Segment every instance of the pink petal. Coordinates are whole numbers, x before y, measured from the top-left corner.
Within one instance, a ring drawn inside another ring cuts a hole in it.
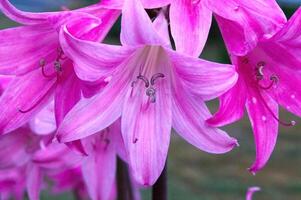
[[[264,167],[270,157],[272,152],[274,149],[276,143],[278,132],[278,121],[273,118],[272,113],[278,118],[278,107],[277,103],[273,101],[270,97],[259,93],[258,91],[252,90],[249,97],[248,97],[246,106],[249,116],[253,130],[255,140],[256,150],[256,159],[252,165],[249,170],[253,173],[255,173]]]
[[[56,129],[56,125],[54,111],[54,102],[52,101],[46,106],[36,115],[29,121],[30,129],[35,133],[39,135],[47,135],[54,132]]]
[[[39,68],[39,64],[40,60],[49,56],[54,58],[58,44],[56,41],[57,35],[51,28],[44,26],[25,26],[23,27],[13,28],[0,31],[0,74],[14,74],[16,75],[23,74],[32,70]],[[44,36],[47,35],[47,37]]]
[[[57,79],[50,79],[43,77],[41,70],[36,70],[23,76],[17,77],[13,80],[3,94],[0,99],[0,111],[1,109],[0,118],[0,125],[1,133],[4,134],[9,132],[23,125],[47,103],[52,92],[54,88],[54,84]],[[26,114],[19,111],[26,111]]]
[[[253,194],[256,192],[260,191],[260,188],[258,187],[252,187],[248,188],[248,189],[246,197],[246,200],[252,200]]]
[[[164,45],[165,43],[155,30],[153,25],[150,19],[144,9],[139,0],[125,0],[124,6],[122,11],[121,32],[120,40],[123,45],[133,46],[146,45]]]
[[[150,9],[164,7],[162,6],[167,6],[169,4],[171,0],[141,0],[141,2],[144,7],[145,8]],[[109,8],[118,9],[122,9],[123,5],[125,1],[126,0],[102,0],[101,3],[102,6]]]
[[[225,26],[221,27],[230,33],[231,28],[235,27],[237,28],[233,29],[243,33],[245,39],[241,43],[241,45],[253,46],[254,47],[258,40],[265,38],[269,38],[283,26],[286,22],[286,18],[283,12],[275,0],[266,0],[268,1],[256,0],[252,1],[246,0],[236,1],[238,0],[205,0],[204,2],[207,6],[210,9],[216,14],[221,17],[231,21],[235,23],[228,27]],[[240,49],[233,49],[234,52],[241,55],[247,53],[238,50]],[[224,30],[221,31],[224,32]]]
[[[74,68],[77,75],[80,79],[88,81],[95,81],[101,78],[105,78],[110,75],[115,68],[126,58],[134,51],[127,48],[123,48],[118,46],[108,45],[101,44],[78,39],[72,36],[65,27],[64,31],[60,31],[60,42],[64,52],[69,58],[73,60],[74,64]]]
[[[42,181],[42,175],[39,168],[36,166],[32,164],[29,164],[27,168],[27,176],[28,174],[27,181],[27,189],[28,195],[30,200],[38,200],[41,198],[39,198]]]
[[[218,112],[214,114],[214,116],[206,121],[209,124],[213,126],[223,126],[234,122],[242,118],[243,117],[246,101],[247,96],[247,92],[243,81],[239,79],[235,86],[223,95],[220,98],[220,104]]]
[[[174,0],[170,7],[170,22],[171,32],[175,42],[177,51],[183,53],[196,57],[198,57],[202,51],[206,43],[210,28],[212,19],[212,12],[204,5],[203,1],[199,1],[199,3],[195,3],[190,0]]]
[[[170,85],[171,79],[168,65],[169,64],[167,55],[161,47],[154,47],[159,49],[157,53],[160,56],[155,58],[149,58],[153,55],[149,51],[147,56],[151,61],[143,58],[140,64],[138,60],[141,56],[137,56],[135,63],[139,66],[145,65],[142,67],[147,73],[143,75],[150,78],[154,72],[152,69],[156,68],[165,75],[164,79],[160,79],[156,81],[156,101],[152,104],[149,98],[146,94],[146,89],[143,82],[137,82],[134,87],[128,90],[125,100],[122,115],[122,131],[123,137],[129,156],[129,164],[132,170],[133,176],[138,183],[144,185],[153,185],[161,173],[164,167],[168,151],[171,127],[171,102]]]
[[[153,25],[157,33],[161,36],[162,40],[164,40],[165,44],[168,44],[170,47],[171,48],[169,32],[169,25],[164,13],[166,11],[164,7],[162,10],[155,19],[153,23]]]
[[[216,154],[225,153],[233,149],[233,147],[237,146],[237,141],[233,138],[229,137],[226,133],[216,128],[210,127],[205,124],[205,120],[211,116],[209,111],[206,106],[201,100],[197,100],[191,96],[178,84],[174,89],[172,111],[172,118],[173,127],[177,132],[181,136],[187,141],[191,144],[202,150],[207,152]]]
[[[67,115],[58,130],[57,135],[59,142],[68,142],[83,138],[93,134],[109,126],[120,117],[122,108],[122,104],[124,96],[129,84],[128,77],[130,76],[129,72],[125,71],[126,67],[121,64],[119,74],[116,74],[104,90],[99,94],[89,99],[82,99]]]
[[[235,71],[234,66],[225,64],[220,64],[212,62],[207,61],[200,59],[178,54],[173,51],[168,50],[173,65],[175,69],[177,75],[184,85],[184,88],[206,100],[208,99],[212,99],[219,96],[224,93],[232,87],[233,87],[237,80],[238,76]]]
[[[27,25],[32,25],[46,23],[47,21],[47,17],[50,15],[46,13],[40,14],[42,13],[37,13],[25,12],[21,11],[16,8],[11,4],[10,4],[8,0],[1,0],[0,3],[0,10],[7,16],[11,19],[19,23]]]

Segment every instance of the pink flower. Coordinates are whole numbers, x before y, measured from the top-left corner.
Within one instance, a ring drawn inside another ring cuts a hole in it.
[[[252,187],[248,188],[248,189],[246,197],[246,200],[252,200],[253,194],[256,192],[260,191],[260,188],[258,187]]]
[[[16,129],[26,123],[29,119],[49,102],[52,95],[54,95],[55,101],[55,112],[57,125],[59,125],[65,115],[81,97],[81,92],[88,96],[94,89],[86,82],[81,81],[76,77],[71,60],[66,57],[60,47],[58,35],[61,26],[67,24],[69,29],[75,36],[88,40],[98,41],[103,39],[119,15],[120,11],[102,8],[101,4],[85,8],[75,11],[70,11],[47,13],[35,13],[23,12],[15,8],[6,0],[0,0],[0,8],[9,18],[25,26],[3,30],[0,31],[0,74],[15,75],[15,77],[4,92],[0,99],[0,133],[4,134]],[[85,84],[88,84],[90,89],[86,90]]]
[[[256,47],[251,50],[244,56],[239,56],[231,55],[232,62],[236,65],[239,75],[239,79],[234,87],[221,97],[220,108],[213,118],[208,120],[208,123],[215,126],[220,126],[231,123],[239,119],[243,116],[245,107],[246,107],[254,133],[256,148],[256,159],[250,169],[253,174],[265,166],[275,146],[278,133],[278,124],[286,126],[291,126],[295,124],[295,121],[286,122],[278,118],[278,104],[287,110],[298,116],[301,116],[300,108],[301,104],[301,89],[299,86],[301,83],[300,72],[301,60],[296,56],[300,50],[300,37],[301,33],[298,27],[300,18],[301,11],[299,9],[286,25],[270,38],[263,38],[257,42]],[[228,23],[224,24],[223,21],[219,21],[222,32],[226,34],[225,41],[229,47],[232,43],[224,29]],[[238,34],[233,28],[232,35]],[[232,54],[231,50],[228,51]]]
[[[86,101],[79,102],[66,116],[57,133],[58,140],[62,142],[68,142],[86,137],[106,128],[121,117],[121,128],[124,141],[129,157],[129,164],[138,183],[146,185],[152,185],[160,174],[165,164],[170,138],[170,133],[172,126],[186,141],[207,152],[214,153],[224,153],[229,151],[237,144],[236,140],[228,136],[225,132],[205,125],[204,120],[211,116],[203,101],[220,95],[233,86],[236,81],[237,76],[232,66],[214,63],[183,55],[173,51],[169,47],[167,22],[161,13],[153,24],[138,1],[127,0],[124,5],[122,19],[121,41],[123,46],[106,45],[77,39],[65,29],[61,33],[61,44],[65,53],[74,61],[77,72],[81,79],[88,81],[110,78],[111,80],[101,93]]]

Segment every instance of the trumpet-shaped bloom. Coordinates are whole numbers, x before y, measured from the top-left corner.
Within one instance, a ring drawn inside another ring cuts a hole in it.
[[[62,25],[67,24],[70,30],[75,36],[88,40],[98,41],[102,40],[119,15],[120,11],[102,8],[101,4],[82,9],[75,11],[68,11],[48,13],[35,13],[23,12],[15,8],[6,0],[0,0],[0,8],[6,16],[19,23],[25,25],[20,27],[3,30],[0,31],[0,74],[15,75],[15,77],[6,89],[0,99],[0,130],[1,134],[7,133],[25,124],[29,119],[49,102],[51,96],[55,95],[55,112],[57,124],[59,125],[65,115],[81,97],[81,92],[88,95],[96,89],[89,86],[90,90],[85,89],[85,84],[92,85],[79,80],[74,72],[71,60],[66,57],[59,44],[58,33]]]
[[[301,82],[300,73],[301,59],[297,56],[301,51],[300,39],[301,33],[299,28],[301,16],[301,10],[299,9],[286,25],[270,38],[259,41],[254,49],[244,56],[236,56],[232,55],[232,62],[236,65],[239,75],[239,79],[234,87],[221,97],[220,102],[220,110],[207,122],[212,125],[221,126],[233,122],[239,119],[243,116],[245,107],[246,107],[254,133],[256,148],[256,159],[249,170],[254,173],[261,169],[267,162],[275,146],[278,133],[278,124],[286,126],[291,126],[296,123],[293,121],[286,122],[278,118],[278,104],[287,110],[298,116],[301,116],[300,108],[301,104],[301,90],[300,86]],[[232,43],[227,38],[225,36],[225,43]],[[225,27],[222,23],[221,27]]]
[[[211,128],[203,123],[210,113],[202,100],[213,98],[220,95],[233,86],[237,79],[237,75],[232,66],[214,63],[191,57],[172,51],[169,47],[167,23],[162,14],[152,23],[140,3],[134,0],[127,0],[124,5],[122,19],[121,41],[124,46],[115,46],[96,43],[77,39],[66,28],[61,33],[61,44],[65,53],[74,61],[76,69],[80,73],[83,80],[92,81],[108,77],[111,79],[102,92],[86,101],[79,102],[66,116],[57,133],[58,141],[67,142],[83,138],[106,128],[121,117],[121,130],[129,158],[129,164],[138,183],[151,186],[156,180],[163,169],[166,160],[170,137],[170,132],[172,127],[186,140],[200,149],[212,153],[224,153],[232,149],[237,144],[236,140],[230,137],[224,132],[218,129]]]

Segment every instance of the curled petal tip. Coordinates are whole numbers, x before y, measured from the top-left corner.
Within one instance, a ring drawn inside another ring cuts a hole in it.
[[[254,176],[255,176],[258,170],[253,167],[246,169]]]
[[[238,141],[234,138],[233,137],[234,141],[234,145],[236,145],[233,147],[240,147],[240,145]]]

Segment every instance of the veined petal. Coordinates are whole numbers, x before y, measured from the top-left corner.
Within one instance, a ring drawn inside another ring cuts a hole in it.
[[[183,54],[179,54],[171,50],[168,50],[169,56],[171,57],[171,61],[174,67],[176,73],[182,83],[184,88],[197,95],[200,95],[201,98],[205,100],[212,99],[219,96],[224,93],[232,87],[233,87],[237,80],[238,76],[233,65],[221,64],[203,60],[198,58],[190,57]]]
[[[138,183],[144,185],[153,185],[161,173],[165,165],[170,140],[171,122],[171,91],[170,87],[171,78],[170,65],[168,57],[163,48],[159,47],[151,47],[146,50],[148,59],[144,59],[141,63],[136,64],[142,66],[143,76],[148,77],[152,77],[156,73],[160,73],[164,74],[164,78],[158,79],[156,81],[151,87],[155,87],[155,100],[152,102],[150,98],[147,94],[147,89],[143,81],[136,81],[132,88],[128,90],[122,112],[121,123],[122,134],[129,157],[129,164],[132,170],[133,176]]]
[[[42,175],[40,170],[39,167],[33,164],[31,164],[27,166],[27,183],[26,183],[28,195],[30,200],[38,200],[40,199],[39,194],[40,196],[40,191],[42,184]]]
[[[151,45],[165,45],[164,41],[159,35],[156,31],[149,17],[141,4],[140,0],[125,0],[122,12],[121,30],[121,34],[120,39],[122,44],[126,46],[130,46]]]
[[[150,9],[163,7],[164,6],[168,6],[166,5],[170,4],[171,0],[141,0],[141,2],[144,8]],[[100,4],[103,6],[107,8],[116,9],[122,9],[123,5],[125,0],[102,0]]]
[[[250,91],[250,95],[247,100],[247,104],[246,105],[249,116],[253,130],[255,140],[256,150],[256,158],[249,170],[253,173],[255,173],[264,167],[269,159],[274,148],[276,143],[278,132],[278,121],[272,115],[278,117],[278,107],[277,103],[267,96],[263,94],[253,90],[254,91]]]
[[[213,126],[223,126],[234,122],[242,118],[244,113],[245,103],[246,105],[247,92],[244,83],[239,78],[236,84],[236,85],[223,95],[220,98],[220,104],[218,112],[213,115],[215,116],[205,121],[209,124]]]
[[[52,101],[46,106],[36,115],[29,121],[29,125],[31,130],[35,133],[39,135],[47,135],[54,132],[56,129],[55,117],[54,112],[54,102]]]
[[[47,22],[47,17],[50,15],[47,13],[34,13],[21,11],[16,8],[11,4],[10,4],[8,0],[1,0],[0,3],[0,9],[6,16],[15,21],[22,24],[27,25],[33,25],[45,23]]]
[[[63,28],[65,30],[60,32],[60,41],[62,48],[64,52],[69,58],[73,60],[74,64],[74,69],[78,77],[83,80],[90,81],[95,81],[101,78],[105,78],[111,74],[119,64],[132,53],[133,53],[133,49],[125,48],[119,46],[109,45],[102,44],[78,39],[74,37],[68,32],[67,28]]]
[[[171,3],[170,10],[170,22],[171,32],[175,42],[176,48],[178,52],[187,54],[196,57],[198,57],[202,51],[206,43],[210,28],[212,19],[212,12],[204,5],[203,1],[199,1],[199,3],[194,3],[190,0],[175,0]]]
[[[210,113],[205,104],[202,100],[197,100],[191,96],[182,88],[180,84],[177,84],[177,87],[175,87],[173,92],[172,113],[172,125],[179,135],[183,137],[187,141],[191,144],[200,149],[206,152],[218,154],[227,152],[233,149],[237,145],[237,141],[233,138],[229,137],[225,132],[216,128],[210,127],[204,123],[206,119],[210,118]]]
[[[1,134],[7,133],[23,125],[35,114],[48,102],[49,98],[53,91],[56,79],[48,79],[43,76],[40,70],[35,70],[30,73],[26,75],[15,78],[9,85],[0,98],[0,111],[1,109],[0,118],[0,129]]]
[[[0,74],[6,74],[17,75],[26,73],[30,71],[39,67],[39,63],[41,59],[45,59],[47,57],[55,57],[58,42],[56,41],[57,35],[51,28],[44,26],[22,26],[24,27],[13,28],[0,31]],[[47,37],[44,36],[47,35]]]
[[[168,26],[169,28],[168,22],[165,16],[164,11],[165,11],[164,8],[162,10],[155,19],[153,23],[154,27],[157,32],[165,42],[172,49],[170,41],[169,30]]]
[[[129,83],[130,70],[126,70],[127,68],[127,60],[123,64],[118,67],[119,71],[112,79],[102,92],[95,96],[89,99],[82,99],[66,116],[64,120],[58,130],[57,135],[59,142],[68,142],[83,138],[93,134],[109,126],[121,116],[122,106],[125,94],[129,86],[130,82]]]
[[[94,153],[85,158],[82,165],[82,170],[83,176],[89,195],[92,200],[109,199],[113,187],[114,187],[116,168],[116,156],[114,148],[112,144],[100,139],[98,136],[96,136],[98,140],[95,145]]]

